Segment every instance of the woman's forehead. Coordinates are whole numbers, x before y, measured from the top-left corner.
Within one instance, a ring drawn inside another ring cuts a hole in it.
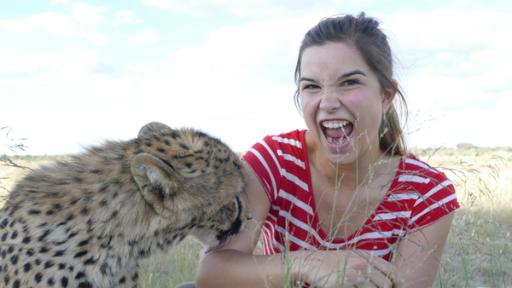
[[[353,45],[342,42],[329,42],[325,44],[310,46],[303,51],[301,62],[301,77],[316,77],[323,76],[338,77],[347,73],[357,70],[365,72],[369,72],[369,69],[360,53]]]

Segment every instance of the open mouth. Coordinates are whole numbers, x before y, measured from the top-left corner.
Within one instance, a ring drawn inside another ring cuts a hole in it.
[[[339,148],[345,145],[350,143],[350,136],[352,135],[354,128],[354,124],[348,120],[342,119],[337,120],[323,120],[320,124],[328,145],[334,148]]]
[[[217,250],[223,247],[229,241],[232,236],[237,234],[240,231],[241,223],[240,219],[236,219],[236,220],[227,231],[223,231],[216,237],[218,242],[217,244],[210,246],[206,249],[205,254],[209,253],[212,251]]]
[[[234,221],[233,221],[228,229],[223,231],[218,231],[221,232],[217,235],[216,236],[217,241],[218,239],[218,244],[208,247],[205,252],[206,254],[212,251],[222,248],[229,240],[232,236],[237,234],[239,233],[242,226],[242,217],[241,219],[242,208],[240,200],[238,196],[237,195],[236,200],[238,210],[237,215]]]
[[[228,239],[227,238],[215,245],[207,247],[204,253],[205,254],[207,254],[211,252],[222,248],[228,241],[227,241]]]

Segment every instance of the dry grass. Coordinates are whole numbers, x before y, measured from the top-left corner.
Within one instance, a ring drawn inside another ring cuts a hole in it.
[[[455,184],[462,208],[457,212],[452,230],[450,234],[436,284],[437,287],[512,287],[512,246],[511,241],[512,235],[512,149],[472,149],[419,150],[414,152],[422,159],[444,171]],[[141,281],[141,287],[172,287],[181,282],[193,280],[200,251],[199,245],[194,240],[187,240],[169,255],[163,255],[144,263]],[[20,177],[29,170],[5,165],[5,161],[0,161],[0,207],[2,199]],[[43,157],[32,159],[15,159],[18,165],[34,168],[55,160]]]
[[[34,169],[43,165],[49,164],[57,160],[62,158],[62,156],[38,156],[34,157],[30,156],[13,158],[9,158],[5,156],[0,156],[0,206],[2,206],[3,202],[2,200],[14,186],[16,182],[32,169]]]
[[[434,151],[420,151],[421,157],[444,171],[455,184],[462,209],[457,212],[447,245],[438,278],[438,287],[512,287],[512,245],[510,241],[512,232],[512,149],[467,149],[463,150],[449,149]]]

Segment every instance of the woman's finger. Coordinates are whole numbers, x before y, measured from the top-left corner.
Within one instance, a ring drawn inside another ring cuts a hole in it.
[[[362,280],[355,283],[351,286],[348,287],[361,288],[380,288],[380,286],[376,286],[375,284],[370,281],[366,280]]]
[[[367,271],[367,275],[366,275],[369,281],[375,285],[375,287],[384,288],[392,288],[393,284],[392,279],[390,279],[387,275],[383,274],[380,270],[376,269],[368,269]],[[368,266],[371,267],[371,265]]]
[[[395,266],[389,262],[380,257],[375,256],[370,253],[366,251],[357,250],[356,253],[361,257],[362,257],[368,261],[368,267],[372,267],[372,269],[374,269],[378,270],[388,278],[390,279],[393,284],[395,282],[397,278],[396,273],[397,275],[397,270]]]
[[[394,267],[388,262],[380,257],[374,256],[369,253],[365,251],[354,251],[359,258],[360,264],[358,268],[354,267],[359,275],[363,277],[365,281],[373,283],[377,287],[393,287],[394,280],[392,274],[393,276]]]

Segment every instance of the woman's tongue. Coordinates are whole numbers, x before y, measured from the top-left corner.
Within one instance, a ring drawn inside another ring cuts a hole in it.
[[[350,135],[352,131],[352,125],[350,124],[346,124],[348,125],[345,125],[341,128],[324,128],[324,133],[329,144],[337,144],[337,145],[341,144],[347,140]]]

